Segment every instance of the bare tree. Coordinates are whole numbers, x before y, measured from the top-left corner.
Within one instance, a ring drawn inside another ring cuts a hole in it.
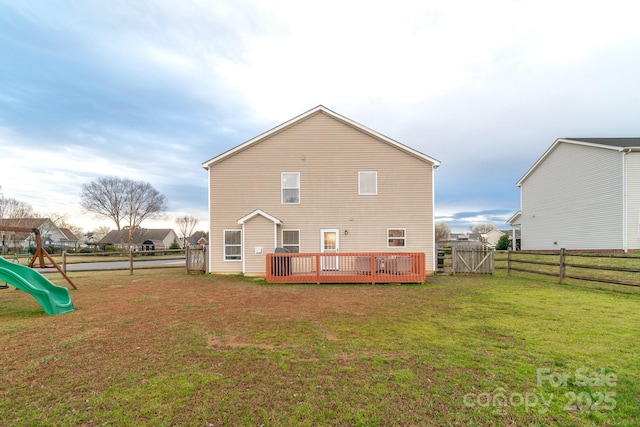
[[[181,234],[183,241],[183,248],[186,248],[187,244],[186,242],[188,237],[192,235],[199,221],[198,219],[192,216],[183,216],[176,219],[175,222],[178,225],[180,234]]]
[[[41,215],[35,211],[33,207],[28,203],[17,200],[13,198],[0,198],[0,218],[10,219],[33,218],[39,217]]]
[[[48,216],[58,229],[68,229],[77,237],[83,236],[84,232],[81,228],[74,225],[69,222],[69,215],[57,212],[50,213]]]
[[[436,242],[449,240],[451,231],[447,223],[445,222],[436,222],[435,225],[435,238]]]
[[[115,177],[103,177],[82,186],[81,199],[81,206],[86,210],[114,221],[123,251],[125,247],[123,229],[128,229],[128,246],[130,270],[130,274],[133,275],[133,261],[132,244],[134,234],[144,220],[161,215],[166,209],[167,200],[165,196],[160,193],[148,183]]]
[[[478,233],[482,234],[487,233],[493,230],[497,229],[495,225],[490,223],[483,223],[473,227],[472,232],[474,233]]]
[[[100,226],[95,229],[87,232],[84,235],[85,242],[90,246],[95,248],[97,246],[97,242],[103,238],[109,233],[110,229],[108,226]]]
[[[103,238],[109,233],[110,229],[109,227],[105,226],[99,226],[97,228],[86,233],[87,236],[93,237],[93,239],[97,241],[102,239]]]

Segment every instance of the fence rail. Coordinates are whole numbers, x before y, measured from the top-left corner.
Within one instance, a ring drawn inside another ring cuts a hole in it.
[[[266,281],[273,283],[383,283],[424,283],[426,276],[425,253],[386,253],[275,253],[267,254],[266,261]]]
[[[624,254],[612,254],[584,253],[562,249],[558,251],[511,251],[504,252],[500,251],[499,254],[506,254],[506,258],[495,258],[498,263],[497,268],[506,268],[508,275],[513,271],[545,275],[559,278],[559,282],[563,283],[568,279],[572,279],[628,286],[640,287],[640,255]],[[537,266],[539,268],[527,268],[526,265]],[[583,263],[574,261],[584,259]],[[506,262],[506,266],[501,266]]]

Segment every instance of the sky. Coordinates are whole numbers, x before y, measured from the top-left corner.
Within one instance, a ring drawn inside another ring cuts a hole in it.
[[[80,208],[81,185],[103,176],[115,176],[148,182],[168,198],[168,209],[162,219],[144,221],[145,228],[175,227],[174,218],[190,214],[199,219],[198,229],[207,229],[207,175],[202,163],[320,104],[361,124],[442,162],[435,174],[435,220],[447,222],[453,232],[462,232],[484,222],[508,229],[506,222],[521,206],[517,182],[558,137],[639,137],[640,129],[640,4],[634,1],[486,0],[307,1],[303,0],[160,0],[64,1],[0,0],[0,191],[4,197],[26,202],[42,213],[67,213],[69,222],[86,230],[114,224]]]

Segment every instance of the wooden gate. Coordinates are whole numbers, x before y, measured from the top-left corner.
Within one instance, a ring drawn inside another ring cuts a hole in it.
[[[494,274],[494,250],[485,248],[458,248],[454,247],[452,253],[452,264],[453,274],[459,273],[476,274]]]
[[[186,252],[186,263],[187,273],[202,274],[207,273],[207,265],[206,246],[200,246],[198,247],[187,247]]]

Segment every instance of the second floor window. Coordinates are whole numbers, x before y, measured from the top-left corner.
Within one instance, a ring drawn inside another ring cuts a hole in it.
[[[360,171],[359,174],[359,195],[377,195],[377,171]]]
[[[282,204],[300,204],[300,172],[282,172],[281,177],[282,199]]]

